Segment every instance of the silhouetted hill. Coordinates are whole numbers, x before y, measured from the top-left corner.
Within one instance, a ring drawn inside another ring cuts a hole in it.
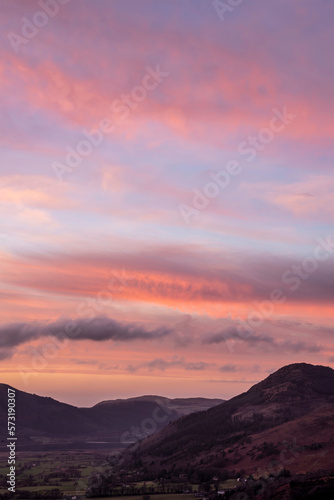
[[[98,407],[110,405],[114,406],[125,401],[128,403],[133,402],[148,402],[158,404],[163,407],[166,406],[169,410],[176,411],[179,417],[198,411],[206,410],[216,405],[220,404],[225,400],[219,399],[195,398],[178,398],[172,399],[154,395],[146,395],[122,400],[124,399],[119,399],[108,401],[102,401],[94,407]]]
[[[323,455],[322,467],[334,451],[334,370],[328,367],[300,363],[285,366],[252,387],[248,391],[206,411],[192,414],[173,422],[160,432],[129,448],[124,455],[125,464],[130,468],[138,465],[158,474],[164,470],[177,469],[181,472],[203,469],[216,470],[242,468],[249,470],[269,463],[271,459],[279,457],[288,441],[296,441],[302,457],[305,451],[311,456],[314,450],[320,450]],[[301,468],[307,468],[311,465],[303,458],[299,458]],[[295,468],[299,461],[294,460]]]
[[[286,402],[300,400],[307,400],[328,395],[334,395],[334,369],[318,365],[317,366],[304,363],[298,363],[285,366],[270,375],[263,381],[253,386],[249,389],[248,394],[251,395],[260,394],[263,401],[267,401]]]
[[[198,406],[195,398],[177,400],[156,396],[146,396],[121,400],[122,399],[101,402],[91,408],[80,408],[54,400],[50,397],[42,397],[15,389],[16,393],[16,423],[18,442],[18,446],[29,446],[79,442],[104,441],[112,444],[116,447],[134,442],[145,437],[151,433],[161,429],[171,421],[196,410],[209,408],[223,401],[198,398]],[[0,403],[1,439],[6,439],[7,399],[8,385],[0,384]]]

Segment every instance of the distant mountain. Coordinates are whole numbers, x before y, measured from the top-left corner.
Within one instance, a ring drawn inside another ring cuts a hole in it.
[[[57,401],[49,397],[42,397],[15,389],[16,393],[16,422],[18,442],[18,447],[29,449],[45,449],[62,443],[65,447],[76,443],[82,447],[87,442],[90,446],[107,444],[116,448],[144,438],[182,416],[220,404],[224,400],[216,399],[195,398],[183,399],[172,399],[156,396],[144,396],[136,398],[111,400],[101,402],[90,408],[80,408]],[[4,440],[8,437],[5,431],[7,427],[7,397],[8,385],[0,384],[0,439]]]
[[[253,472],[257,469],[267,469],[275,459],[277,467],[293,469],[299,473],[307,470],[334,468],[334,370],[328,367],[300,363],[285,366],[248,390],[248,391],[206,411],[191,414],[171,423],[161,431],[134,445],[124,452],[124,463],[128,468],[136,467],[159,476],[165,474],[172,470],[188,474],[200,471],[220,475],[223,470],[229,471],[234,470]]]
[[[165,397],[155,396],[143,396],[126,399],[127,400],[120,399],[108,401],[104,401],[95,405],[100,407],[103,405],[114,405],[120,402],[148,402],[158,404],[163,407],[164,406],[170,410],[175,411],[179,417],[192,413],[200,411],[204,411],[216,405],[220,404],[225,400],[219,399],[195,398],[180,398],[170,399]]]

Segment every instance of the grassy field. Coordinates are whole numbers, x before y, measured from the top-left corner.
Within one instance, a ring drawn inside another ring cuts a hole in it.
[[[193,492],[188,494],[149,494],[151,500],[186,500],[194,497]],[[220,489],[231,489],[240,484],[234,479],[230,479],[220,484]],[[125,496],[126,500],[138,500],[142,498],[142,495],[137,495],[133,496]],[[193,491],[198,491],[198,485],[192,485]],[[115,497],[104,497],[111,499],[111,498],[115,499]],[[203,493],[203,497],[205,497],[205,493]]]
[[[19,458],[16,463],[16,489],[22,491],[48,491],[54,489],[59,489],[61,493],[66,493],[70,495],[81,494],[85,493],[89,477],[92,473],[102,471],[106,466],[106,458],[108,451],[104,453],[99,450],[98,452],[91,451],[35,453],[29,454],[25,452],[20,453]],[[6,476],[8,472],[8,465],[6,465],[6,459],[0,459],[0,493],[7,493]],[[76,469],[78,472],[78,477],[62,478],[62,474],[71,469]],[[50,474],[57,476],[55,477],[46,478]],[[56,475],[58,470],[59,476]]]
[[[110,454],[110,450],[86,451],[59,451],[31,453],[23,452],[19,454],[16,464],[16,490],[34,492],[46,492],[57,488],[61,494],[76,495],[85,495],[88,484],[89,477],[94,473],[99,473],[105,470],[109,465],[106,460]],[[0,494],[7,493],[7,480],[8,466],[6,462],[7,458],[3,453],[0,457]],[[163,494],[163,500],[185,500],[185,498],[194,498],[192,494]],[[219,489],[223,490],[232,488],[238,484],[236,480],[231,479],[219,485]],[[127,500],[141,500],[143,495],[131,496],[125,496]],[[150,494],[150,500],[162,500],[162,495],[154,494]],[[151,481],[146,481],[146,487],[155,486],[155,483]],[[192,485],[193,492],[198,491],[198,485]],[[139,482],[135,485],[140,488],[144,485],[144,482]],[[71,471],[76,477],[68,477]]]
[[[156,495],[152,494],[148,496],[150,496],[150,500],[163,500],[175,500],[184,500],[192,498],[193,500],[193,494],[172,494]],[[123,497],[127,500],[137,500],[142,499],[142,495],[136,495],[134,496],[129,496]],[[104,497],[105,500],[110,499],[116,500],[115,499],[115,497]],[[100,500],[100,498],[95,498],[95,500]],[[94,498],[90,499],[94,500]]]
[[[219,488],[222,490],[227,489],[231,489],[240,484],[238,482],[236,479],[229,479],[220,484]]]

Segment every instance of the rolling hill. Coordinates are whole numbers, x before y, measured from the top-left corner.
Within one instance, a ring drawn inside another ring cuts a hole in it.
[[[195,411],[207,409],[222,402],[218,399],[192,398],[186,399],[172,399],[156,396],[144,396],[136,398],[111,400],[101,402],[90,408],[80,408],[54,400],[50,397],[43,397],[16,390],[16,422],[18,442],[18,448],[25,449],[45,449],[58,445],[71,446],[75,443],[79,446],[90,445],[98,445],[98,442],[112,444],[116,447],[123,446],[141,439],[154,432],[161,429],[171,421]],[[1,440],[6,440],[7,416],[7,397],[8,385],[0,384],[0,436]]]
[[[208,471],[208,476],[221,475],[222,471],[238,470],[253,473],[258,470],[266,471],[268,476],[272,467],[288,468],[298,473],[313,470],[334,468],[334,370],[328,367],[300,363],[285,366],[252,387],[246,392],[208,410],[191,414],[171,423],[161,431],[134,445],[124,452],[123,463],[130,470],[138,467],[152,475],[164,476],[171,471],[185,474],[190,478]]]

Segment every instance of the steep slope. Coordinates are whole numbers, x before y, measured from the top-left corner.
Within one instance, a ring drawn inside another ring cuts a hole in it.
[[[23,438],[33,435],[49,435],[52,437],[93,432],[97,427],[94,423],[90,421],[89,416],[76,407],[63,403],[57,401],[49,397],[43,397],[28,393],[15,389],[16,395],[16,420],[17,436]],[[0,384],[0,417],[2,424],[7,421],[7,398],[8,386],[4,384]],[[1,425],[0,432],[4,432],[7,425]]]
[[[248,391],[206,411],[192,414],[172,423],[160,432],[133,446],[125,452],[124,461],[130,468],[135,464],[141,463],[146,468],[153,464],[152,469],[157,471],[176,467],[181,471],[187,471],[191,468],[231,468],[247,466],[254,467],[255,456],[260,461],[262,456],[270,463],[270,458],[279,455],[283,448],[279,448],[283,442],[285,433],[290,436],[288,423],[297,422],[293,432],[295,438],[298,434],[300,443],[307,442],[309,446],[318,442],[313,430],[320,431],[322,425],[329,429],[325,440],[329,440],[334,431],[334,372],[331,368],[300,363],[286,366],[252,387]],[[268,444],[264,433],[270,429],[277,431],[277,440],[272,435],[273,445]],[[255,449],[247,457],[247,453],[253,446],[248,447],[257,435]],[[309,435],[303,438],[303,432],[306,428],[306,422],[309,422]],[[262,447],[263,442],[267,443]]]

